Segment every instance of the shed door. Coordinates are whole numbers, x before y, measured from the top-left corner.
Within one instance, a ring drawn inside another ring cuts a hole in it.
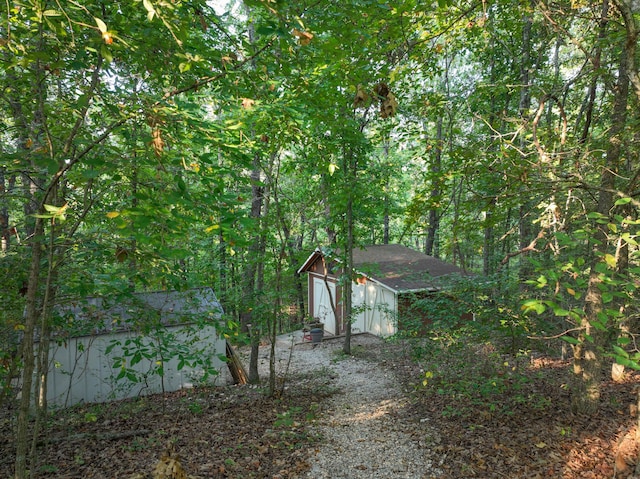
[[[332,307],[331,306],[331,300],[332,298],[335,306],[336,296],[336,290],[335,283],[329,282],[325,283],[324,279],[318,278],[314,278],[313,283],[313,296],[314,300],[313,305],[313,317],[324,323],[324,327],[326,331],[334,335],[336,334],[336,322]]]
[[[353,284],[353,307],[357,312],[352,328],[357,332],[367,332],[379,336],[386,337],[395,333],[395,311],[396,309],[394,293],[372,282],[368,282],[365,284]]]
[[[358,314],[356,314],[355,319],[352,325],[352,332],[367,332],[366,324],[367,318],[366,310],[364,306],[366,303],[366,285],[353,282],[352,285],[353,290],[352,299],[352,306],[354,310],[358,310]]]

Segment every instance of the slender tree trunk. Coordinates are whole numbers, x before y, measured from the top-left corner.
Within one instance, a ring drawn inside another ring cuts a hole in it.
[[[321,190],[323,199],[324,209],[324,214],[326,219],[330,220],[331,216],[331,208],[329,198],[329,190],[330,186],[329,184],[327,175],[323,174],[321,177]],[[327,220],[326,232],[328,244],[332,246],[335,246],[337,242],[337,233],[331,221],[328,221]]]
[[[485,213],[484,224],[483,257],[483,274],[487,276],[493,273],[494,260],[493,262],[494,254],[494,238],[493,215],[493,211],[495,200],[492,199],[489,204]]]
[[[528,123],[529,115],[531,104],[530,72],[531,66],[531,39],[533,23],[532,14],[528,13],[523,17],[522,40],[522,46],[520,62],[520,98],[518,108],[520,118],[523,123]],[[522,198],[528,198],[519,206],[519,241],[521,250],[525,250],[530,243],[533,237],[532,224],[532,219],[529,214],[534,202],[525,194]],[[520,256],[520,272],[521,284],[524,288],[524,281],[531,275],[531,268],[525,253]],[[524,137],[521,137],[521,149],[523,152],[526,146]]]
[[[354,214],[353,207],[355,192],[354,194],[355,185],[357,181],[357,154],[350,148],[346,148],[344,153],[345,161],[345,169],[346,181],[348,192],[346,208],[346,233],[345,256],[345,277],[343,283],[343,293],[344,315],[343,319],[345,330],[345,336],[343,344],[343,352],[349,356],[351,353],[351,344],[352,322],[353,306],[352,308],[353,283],[352,279],[354,270],[353,257],[353,250],[355,241],[354,232]]]
[[[43,247],[42,239],[44,235],[44,223],[42,218],[36,218],[34,225],[34,235],[31,248],[32,253],[26,300],[26,310],[22,343],[22,361],[23,365],[22,372],[21,396],[17,418],[16,433],[15,479],[28,479],[27,465],[29,445],[29,418],[31,410],[31,401],[33,385],[33,377],[35,370],[34,340],[36,323],[39,316],[38,293],[40,281],[40,272]]]
[[[383,239],[382,241],[384,245],[388,245],[390,240],[390,174],[389,170],[384,172],[385,177],[383,222]],[[389,165],[389,141],[385,139],[383,146],[383,154],[387,165]]]
[[[254,239],[248,251],[246,268],[244,274],[243,300],[242,329],[249,333],[251,342],[251,352],[249,366],[249,383],[259,383],[258,361],[260,334],[260,328],[253,316],[253,310],[255,303],[256,292],[258,291],[257,280],[258,282],[258,266],[261,257],[260,252],[262,243],[260,233]],[[256,221],[258,230],[260,230],[260,219],[262,215],[263,197],[264,191],[260,181],[261,171],[257,155],[255,155],[251,176],[252,196],[250,216]]]
[[[10,248],[11,237],[10,239],[11,233],[9,227],[9,221],[8,196],[10,192],[10,181],[6,175],[6,170],[4,167],[0,167],[0,252],[8,252]]]
[[[437,119],[436,142],[436,146],[434,158],[430,170],[432,181],[431,201],[432,207],[429,209],[427,234],[425,246],[425,254],[438,257],[438,252],[436,246],[436,238],[440,224],[440,209],[437,205],[440,203],[441,187],[440,177],[441,171],[443,146],[444,142],[443,133],[443,114]]]

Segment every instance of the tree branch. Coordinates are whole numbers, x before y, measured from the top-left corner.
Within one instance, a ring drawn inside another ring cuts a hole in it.
[[[537,251],[536,248],[537,242],[543,238],[546,234],[546,229],[542,229],[534,239],[525,247],[513,252],[507,254],[500,263],[501,267],[505,265],[513,257],[533,251]]]

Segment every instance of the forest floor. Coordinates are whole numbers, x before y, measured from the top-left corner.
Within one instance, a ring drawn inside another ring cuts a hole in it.
[[[385,342],[367,335],[354,336],[351,358],[340,353],[340,340],[326,341],[315,349],[310,343],[295,346],[290,364],[286,347],[281,351],[277,364],[282,394],[277,398],[268,397],[261,388],[242,386],[203,388],[110,403],[79,406],[50,415],[47,436],[41,439],[36,478],[120,478],[124,479],[217,478],[283,478],[324,477],[318,470],[317,458],[323,455],[337,411],[328,404],[340,404],[347,387],[340,379],[341,364],[360,374],[353,387],[369,379],[369,389],[398,387],[392,398],[397,407],[376,409],[378,415],[390,414],[389,423],[398,425],[392,435],[375,438],[385,451],[398,447],[398,433],[410,442],[407,446],[434,459],[437,468],[406,470],[398,477],[433,478],[552,478],[575,479],[632,477],[630,464],[637,455],[635,432],[638,377],[634,373],[623,383],[604,382],[601,411],[593,418],[569,414],[568,363],[544,357],[520,359],[499,358],[479,347],[470,352],[473,363],[467,366],[477,376],[472,389],[464,380],[464,373],[454,377],[455,362],[434,367],[433,358],[415,362],[409,341]],[[0,478],[11,477],[14,452],[10,418],[0,418]],[[354,463],[352,475],[346,470],[341,477],[390,477],[362,470],[368,466]],[[315,364],[296,360],[303,355],[321,358]],[[267,364],[268,347],[261,349],[262,369]],[[393,381],[380,381],[376,374],[387,374]],[[367,446],[355,440],[354,449]],[[616,457],[619,465],[614,477]]]

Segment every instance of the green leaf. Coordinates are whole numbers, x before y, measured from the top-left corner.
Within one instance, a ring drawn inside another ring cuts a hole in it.
[[[633,236],[629,233],[624,233],[621,235],[621,239],[626,242],[626,243],[637,247],[638,243]]]
[[[186,184],[183,178],[179,176],[176,176],[176,180],[178,188],[179,188],[182,193],[186,192],[187,188]]]
[[[573,345],[577,345],[581,344],[581,341],[571,336],[568,336],[564,335],[566,336],[561,336],[560,339],[568,343]]]
[[[616,354],[625,358],[629,358],[629,353],[620,347],[615,345],[614,344],[613,349]]]
[[[44,209],[49,212],[54,214],[59,212],[61,208],[53,205],[44,204]]]
[[[618,337],[617,340],[618,345],[623,346],[627,345],[631,343],[631,339],[630,338],[625,336],[620,336],[622,337]]]
[[[102,45],[100,51],[101,55],[107,63],[111,63],[113,59],[113,56],[109,49],[105,46],[107,45]]]
[[[630,197],[622,197],[624,198],[619,198],[619,199],[615,201],[615,205],[618,206],[625,205],[631,202],[632,198]]]
[[[534,310],[537,314],[541,314],[546,310],[546,306],[539,300],[526,300],[521,307],[522,311],[526,313]]]

